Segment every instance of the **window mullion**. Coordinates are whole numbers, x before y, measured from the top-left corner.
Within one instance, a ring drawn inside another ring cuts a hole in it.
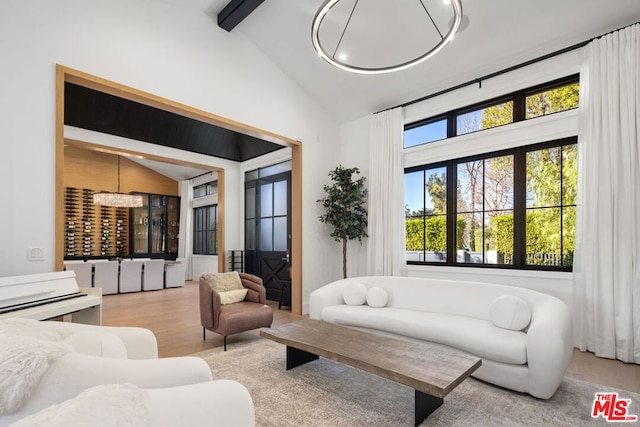
[[[513,100],[513,122],[525,121],[525,111],[526,107],[525,102],[525,94],[523,90],[518,92],[514,93]]]
[[[456,162],[449,162],[447,165],[447,214],[446,216],[447,220],[446,224],[447,232],[447,264],[457,264],[456,250],[457,224],[457,166]]]
[[[526,151],[522,150],[517,150],[514,154],[514,217],[513,221],[514,233],[514,239],[513,244],[514,256],[513,265],[520,268],[526,265]]]
[[[457,135],[457,126],[456,113],[454,112],[449,112],[447,115],[447,138],[451,138]]]

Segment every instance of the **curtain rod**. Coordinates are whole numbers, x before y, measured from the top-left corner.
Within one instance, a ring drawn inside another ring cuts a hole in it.
[[[373,114],[375,114],[401,107],[403,108],[414,104],[420,102],[451,92],[477,83],[481,86],[482,81],[528,66],[583,47],[595,40],[605,36],[640,23],[640,21],[608,32],[601,35],[559,50],[527,61],[507,68],[461,84],[439,91],[435,93],[418,98],[389,108],[386,108]]]
[[[204,176],[208,174],[212,174],[214,172],[212,171],[208,171],[210,172],[205,172],[196,176],[194,176],[190,178],[187,179],[191,180]]]

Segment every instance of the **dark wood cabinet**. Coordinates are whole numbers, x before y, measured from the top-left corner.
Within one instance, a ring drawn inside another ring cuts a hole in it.
[[[177,257],[178,246],[180,198],[176,196],[137,193],[143,195],[143,206],[138,208],[131,208],[130,215],[130,253],[131,257],[172,258]]]

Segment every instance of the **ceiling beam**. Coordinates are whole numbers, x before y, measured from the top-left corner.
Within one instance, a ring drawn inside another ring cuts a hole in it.
[[[218,14],[218,26],[229,32],[234,28],[255,10],[265,0],[231,0]]]

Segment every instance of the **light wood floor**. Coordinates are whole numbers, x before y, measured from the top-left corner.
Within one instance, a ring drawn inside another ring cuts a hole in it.
[[[187,282],[185,287],[146,292],[112,295],[104,295],[103,300],[103,324],[113,326],[140,326],[152,330],[157,337],[160,357],[183,356],[223,345],[223,338],[212,332],[206,332],[206,338],[203,342],[199,314],[198,286],[196,282]],[[640,365],[628,364],[614,360],[599,358],[591,353],[584,353],[574,349],[573,358],[567,372],[567,376],[607,386],[640,393]],[[294,315],[288,310],[278,310],[276,303],[271,303],[274,310],[274,326],[294,321],[306,317]],[[239,341],[260,339],[257,330],[227,337],[228,347]]]

